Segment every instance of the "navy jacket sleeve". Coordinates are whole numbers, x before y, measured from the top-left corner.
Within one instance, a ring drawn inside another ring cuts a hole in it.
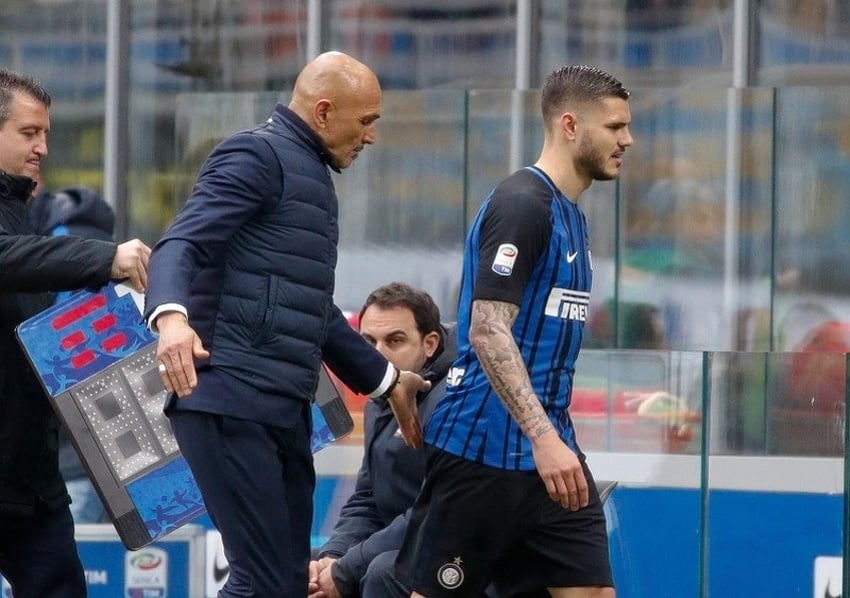
[[[250,134],[236,134],[220,143],[206,160],[191,195],[171,225],[153,249],[151,257],[148,289],[146,294],[145,319],[159,304],[175,303],[185,306],[189,305],[190,283],[201,269],[210,263],[227,242],[253,214],[262,209],[263,201],[280,193],[281,179],[277,162],[270,147]],[[275,183],[279,188],[270,188]]]
[[[385,376],[388,364],[387,359],[355,331],[338,308],[335,306],[329,320],[327,337],[322,349],[323,360],[330,368],[347,386],[360,393],[368,395],[377,389]]]

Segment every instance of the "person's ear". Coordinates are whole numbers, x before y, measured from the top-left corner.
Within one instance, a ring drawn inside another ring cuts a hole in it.
[[[576,140],[577,119],[578,121],[576,114],[569,112],[565,112],[560,116],[559,123],[560,128],[566,139],[571,140]]]
[[[318,127],[323,128],[327,126],[329,112],[333,109],[333,105],[331,101],[326,99],[320,99],[314,104],[313,111],[313,117],[315,122]]]
[[[423,343],[425,348],[425,352],[426,358],[431,358],[434,354],[439,346],[440,342],[440,336],[438,332],[432,331],[424,336]]]

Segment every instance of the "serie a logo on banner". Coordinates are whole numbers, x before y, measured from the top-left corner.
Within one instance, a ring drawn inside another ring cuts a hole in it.
[[[125,558],[125,598],[167,598],[168,576],[168,553],[160,548],[150,546],[136,552],[127,552]]]

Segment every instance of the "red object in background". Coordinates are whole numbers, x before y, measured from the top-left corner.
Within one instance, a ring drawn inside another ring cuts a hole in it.
[[[607,389],[601,388],[592,388],[574,387],[572,393],[570,407],[570,413],[599,414],[614,414],[632,412],[635,410],[626,409],[623,391],[616,392],[613,398],[613,403],[609,406],[608,399],[608,393]]]
[[[785,395],[785,405],[817,411],[831,411],[843,408],[845,398],[846,374],[846,353],[850,352],[850,322],[828,321],[818,325],[811,330],[795,350],[798,353],[789,355],[789,364],[786,372]]]

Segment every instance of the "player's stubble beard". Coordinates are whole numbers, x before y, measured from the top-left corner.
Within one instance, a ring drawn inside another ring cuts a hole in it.
[[[619,168],[612,172],[606,169],[606,165],[610,157],[603,154],[596,145],[593,138],[586,134],[579,143],[577,162],[580,170],[585,172],[590,176],[591,180],[598,180],[600,181],[613,180],[619,177]]]

